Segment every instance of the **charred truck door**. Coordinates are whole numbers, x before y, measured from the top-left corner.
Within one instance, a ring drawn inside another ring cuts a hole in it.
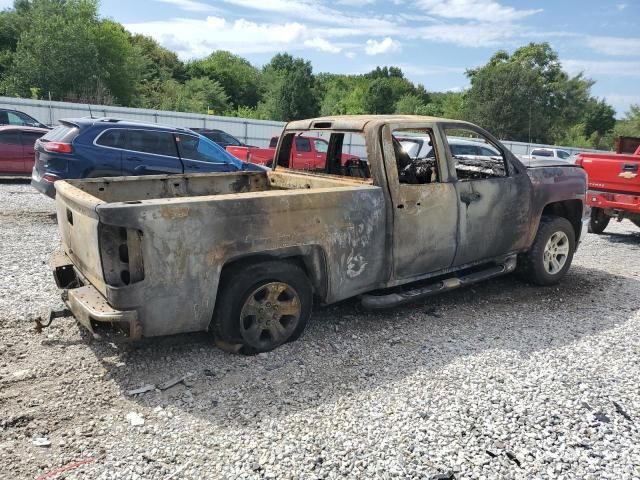
[[[399,124],[384,125],[382,131],[381,146],[383,150],[384,162],[393,212],[393,245],[394,279],[398,280],[421,276],[427,273],[449,268],[453,261],[456,250],[458,215],[456,186],[451,182],[451,176],[445,160],[444,147],[439,136],[434,133],[434,127],[431,123],[419,124]],[[407,134],[419,135],[431,144],[425,151],[421,158],[412,158],[402,148],[395,136],[401,136]]]
[[[453,265],[458,266],[503,255],[522,248],[528,231],[531,190],[531,184],[524,168],[511,162],[507,153],[501,145],[481,131],[475,129],[470,125],[461,126],[453,123],[449,128],[445,124],[442,135],[447,144],[446,154],[449,158],[449,165],[455,169],[457,195],[460,222],[459,227],[459,244]]]

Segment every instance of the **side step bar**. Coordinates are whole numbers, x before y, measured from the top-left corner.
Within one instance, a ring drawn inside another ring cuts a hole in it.
[[[509,273],[515,270],[517,263],[517,256],[514,255],[507,258],[501,263],[477,272],[471,273],[465,276],[448,278],[443,280],[436,281],[435,283],[402,292],[397,292],[381,295],[364,294],[361,298],[362,306],[367,309],[380,309],[398,306],[442,292],[473,284],[491,278]]]

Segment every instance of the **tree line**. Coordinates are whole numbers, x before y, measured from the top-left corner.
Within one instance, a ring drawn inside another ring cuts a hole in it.
[[[603,100],[590,95],[593,81],[580,75],[572,76],[564,71],[556,53],[548,43],[531,43],[510,54],[502,50],[495,53],[484,66],[466,71],[471,86],[462,92],[434,92],[407,79],[400,68],[383,66],[361,75],[314,73],[310,62],[281,52],[260,68],[227,51],[214,51],[207,57],[184,62],[173,52],[161,46],[153,38],[128,32],[120,23],[99,16],[97,0],[15,0],[14,7],[0,12],[0,95],[60,100],[286,121],[323,115],[350,114],[417,114],[469,120],[482,126],[501,138],[519,141],[602,148],[611,147],[617,134],[640,136],[640,106],[632,106],[623,119],[616,121],[614,109]]]

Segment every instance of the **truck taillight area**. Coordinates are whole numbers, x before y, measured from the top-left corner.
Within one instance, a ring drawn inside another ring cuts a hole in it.
[[[123,287],[144,280],[144,269],[141,246],[142,232],[136,229],[100,224],[99,229],[100,253],[105,283],[115,287]]]

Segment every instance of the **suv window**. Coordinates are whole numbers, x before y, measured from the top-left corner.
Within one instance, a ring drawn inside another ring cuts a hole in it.
[[[173,157],[177,157],[177,151],[174,138],[172,133],[168,132],[145,130],[123,130],[123,148],[128,150],[146,153]]]
[[[297,136],[295,139],[295,146],[297,151],[302,152],[311,152],[311,144],[310,139],[305,137]]]
[[[177,134],[176,141],[178,146],[180,157],[185,159],[201,161],[213,163],[231,163],[227,157],[228,153],[221,147],[208,139],[187,134]]]
[[[234,137],[230,135],[225,132],[220,131],[218,132],[209,132],[203,135],[217,143],[225,143],[223,144],[238,146],[242,143]]]
[[[98,145],[114,148],[124,148],[124,144],[125,136],[123,130],[115,129],[110,130],[106,130],[97,138],[95,143]]]
[[[56,127],[45,134],[42,138],[43,141],[66,142],[70,142],[78,135],[79,131],[77,127],[70,125],[63,124]]]
[[[558,150],[557,153],[558,157],[562,159],[566,159],[570,157],[571,156],[570,153],[562,150]]]
[[[10,131],[6,132],[0,132],[0,143],[4,144],[17,145],[21,145],[20,136],[19,137],[19,132],[15,131]]]

